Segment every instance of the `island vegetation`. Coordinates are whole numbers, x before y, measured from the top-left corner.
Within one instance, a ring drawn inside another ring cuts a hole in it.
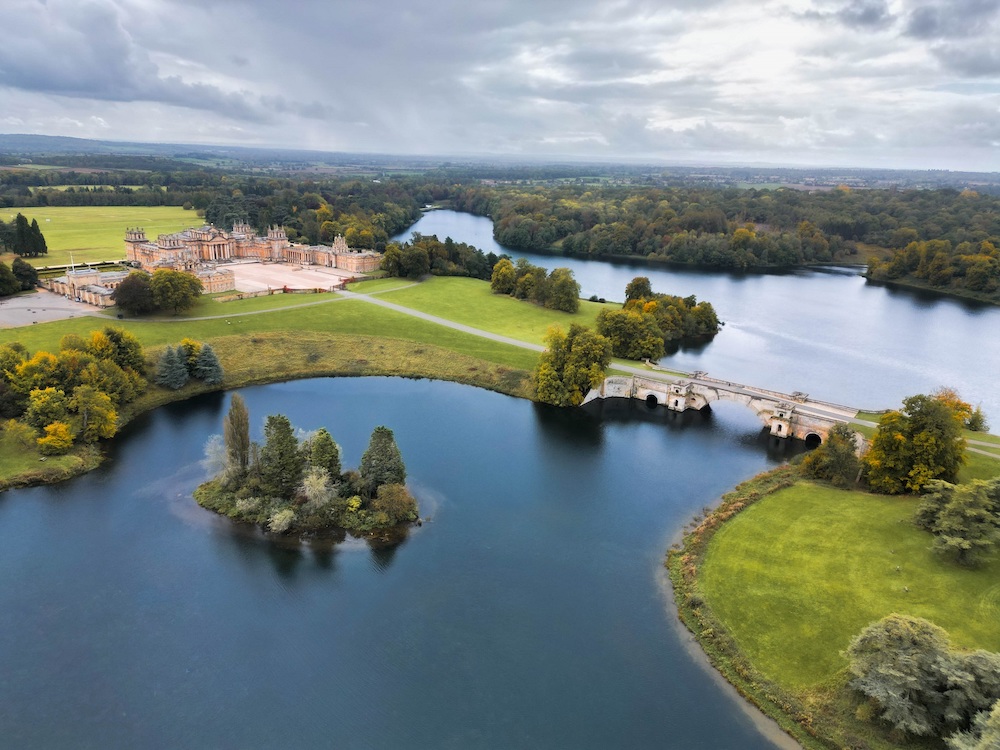
[[[200,505],[239,522],[253,524],[276,534],[301,534],[344,530],[358,535],[385,536],[418,519],[417,503],[405,486],[406,469],[392,431],[383,425],[375,428],[358,470],[342,471],[340,449],[325,427],[298,437],[288,418],[280,414],[267,416],[262,445],[251,440],[247,407],[239,394],[233,394],[221,437],[216,435],[206,444],[206,461],[214,472],[213,478],[199,486],[193,494]]]

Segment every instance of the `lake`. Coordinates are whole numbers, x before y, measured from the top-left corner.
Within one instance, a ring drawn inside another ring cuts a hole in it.
[[[678,414],[606,401],[599,413],[549,408],[466,386],[419,380],[368,378],[308,380],[243,389],[257,440],[267,414],[280,412],[307,431],[325,425],[343,447],[345,465],[356,466],[376,424],[393,428],[427,522],[396,549],[371,550],[365,544],[277,543],[198,508],[190,493],[206,477],[200,461],[205,440],[220,431],[229,396],[219,393],[164,407],[136,420],[114,442],[102,468],[66,483],[0,494],[0,729],[6,746],[22,748],[276,748],[766,748],[772,746],[724,687],[692,656],[669,611],[662,570],[663,554],[689,520],[736,483],[783,460],[787,447],[762,436],[756,416],[734,403],[715,403],[712,412]],[[742,382],[871,407],[892,406],[905,396],[947,383],[1000,418],[992,374],[998,371],[998,310],[870,286],[848,269],[776,275],[726,275],[530,255],[535,264],[571,266],[585,293],[617,299],[633,275],[649,275],[657,290],[709,299],[727,324],[715,341],[666,358],[672,365]],[[439,210],[425,216],[414,229],[495,250],[488,220]]]
[[[690,517],[735,483],[781,460],[752,413],[730,403],[708,416],[609,408],[603,420],[456,384],[385,378],[308,380],[243,389],[258,440],[265,415],[279,411],[304,430],[327,426],[344,450],[345,465],[357,466],[373,426],[386,423],[394,431],[427,522],[395,550],[369,550],[365,544],[280,546],[197,507],[189,495],[206,474],[198,462],[208,435],[220,431],[229,396],[217,394],[158,409],[126,427],[101,469],[60,485],[7,492],[0,497],[0,654],[0,731],[8,747],[88,747],[587,748],[763,748],[771,746],[730,698],[686,650],[667,611],[660,565],[671,539]]]
[[[726,326],[711,343],[687,348],[665,358],[663,364],[685,371],[702,370],[717,378],[786,392],[803,391],[815,398],[868,409],[898,408],[903,397],[951,386],[974,405],[980,404],[993,425],[1000,427],[1000,391],[995,382],[1000,369],[1000,347],[996,339],[1000,326],[1000,308],[938,295],[890,288],[866,282],[857,268],[808,269],[778,274],[740,274],[674,269],[644,263],[600,261],[525,253],[505,249],[493,240],[490,219],[444,210],[428,212],[409,230],[395,239],[406,240],[413,231],[472,244],[488,252],[526,258],[546,268],[571,267],[585,298],[595,295],[611,300],[623,300],[625,285],[637,275],[650,277],[654,291],[709,300]]]

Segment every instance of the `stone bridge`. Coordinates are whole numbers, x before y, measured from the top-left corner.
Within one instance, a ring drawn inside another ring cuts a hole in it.
[[[797,438],[813,444],[821,443],[834,425],[851,421],[858,414],[858,409],[810,399],[803,393],[786,394],[708,377],[705,373],[698,372],[686,376],[671,378],[666,372],[662,377],[633,375],[606,378],[599,389],[590,390],[583,404],[599,399],[612,398],[638,399],[653,407],[662,406],[669,410],[681,412],[691,409],[703,409],[718,400],[733,401],[748,407],[755,412],[773,436],[784,438]]]

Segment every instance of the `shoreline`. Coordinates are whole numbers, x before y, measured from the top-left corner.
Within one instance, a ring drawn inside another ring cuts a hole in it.
[[[266,377],[235,377],[228,374],[223,384],[211,387],[197,382],[176,391],[157,390],[146,394],[126,412],[121,427],[136,418],[156,408],[204,394],[234,390],[245,387],[317,377],[403,377],[436,379],[482,388],[517,398],[531,399],[523,387],[513,387],[510,379],[500,383],[488,380],[484,373],[479,377],[448,377],[445,373],[413,370],[406,372],[369,364],[363,372],[349,371],[347,367],[337,368],[326,364],[302,370],[273,374]],[[676,604],[676,591],[667,591],[670,581],[664,570],[652,572],[653,579],[664,598],[664,612],[671,628],[676,629],[686,653],[704,669],[710,671],[713,679],[735,703],[738,708],[764,737],[783,750],[801,747],[772,717],[744,695],[716,668],[709,655],[700,645],[695,649],[697,639],[688,632]],[[1,490],[51,484],[82,475],[99,466],[104,460],[103,451],[93,449],[94,460],[52,478],[32,477],[27,483],[15,483],[16,477],[10,478]],[[487,371],[505,370],[509,373],[524,373],[482,360],[478,360]],[[684,533],[683,528],[669,533],[673,540],[680,539]],[[221,520],[223,515],[212,513]],[[396,341],[384,338],[380,341]],[[208,342],[217,345],[218,340]]]

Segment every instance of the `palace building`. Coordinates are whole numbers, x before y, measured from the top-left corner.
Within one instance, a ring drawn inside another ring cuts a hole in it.
[[[125,239],[127,259],[149,271],[164,267],[196,273],[207,265],[218,273],[226,270],[218,268],[220,263],[246,259],[322,266],[341,269],[354,273],[368,273],[379,268],[381,257],[378,253],[351,249],[341,235],[337,237],[332,246],[309,246],[290,243],[284,230],[279,227],[271,227],[265,236],[258,236],[248,224],[236,224],[230,233],[211,226],[188,229],[177,233],[160,235],[155,242],[149,241],[141,228],[128,229]]]

